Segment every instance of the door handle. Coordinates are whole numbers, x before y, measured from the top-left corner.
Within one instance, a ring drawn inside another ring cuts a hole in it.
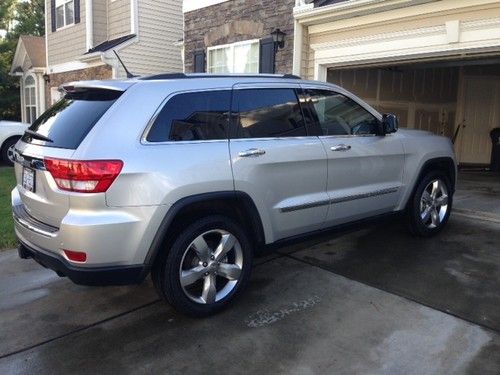
[[[239,152],[238,155],[241,157],[257,157],[265,154],[266,153],[265,150],[253,148],[247,150]]]
[[[350,145],[340,144],[339,145],[333,146],[331,147],[331,151],[347,151],[351,149],[351,147]]]

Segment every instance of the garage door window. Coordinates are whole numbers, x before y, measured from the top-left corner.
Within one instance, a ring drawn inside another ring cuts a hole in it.
[[[332,91],[324,90],[306,90],[311,100],[317,120],[322,130],[323,135],[366,135],[377,134],[379,130],[379,123],[378,119],[360,105],[351,99],[341,94]]]

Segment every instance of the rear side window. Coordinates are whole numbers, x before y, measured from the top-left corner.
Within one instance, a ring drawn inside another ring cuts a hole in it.
[[[71,93],[67,93],[63,98],[40,116],[29,128],[30,132],[26,132],[22,138],[24,142],[51,147],[70,149],[76,149],[97,122],[104,114],[109,109],[122,93],[121,91],[94,89]]]
[[[379,131],[379,120],[359,104],[343,95],[332,91],[324,90],[306,90],[311,100],[315,114],[324,135],[360,135],[377,134]]]
[[[221,91],[208,91],[178,94],[171,98],[160,111],[146,137],[146,140],[150,142],[183,141],[212,140],[227,139],[227,133],[231,94],[231,90],[225,90]]]
[[[237,138],[243,138],[289,137],[306,136],[305,124],[297,96],[294,89],[244,89],[240,90],[235,90],[235,111],[238,127]]]

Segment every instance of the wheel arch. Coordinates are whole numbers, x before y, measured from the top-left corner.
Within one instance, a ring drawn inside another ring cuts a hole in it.
[[[149,265],[153,265],[166,241],[178,234],[187,223],[209,214],[220,214],[228,216],[242,224],[247,231],[253,244],[257,246],[265,244],[265,236],[260,215],[255,204],[249,195],[240,191],[222,191],[199,194],[183,198],[172,205],[161,222],[146,256],[145,264]]]
[[[4,139],[4,140],[0,146],[0,160],[2,159],[5,149],[9,141],[14,140],[17,142],[17,141],[21,139],[22,135],[11,135]]]
[[[448,178],[451,185],[451,193],[453,194],[455,190],[457,174],[456,164],[452,157],[438,157],[426,160],[422,165],[417,176],[417,178],[413,181],[411,189],[411,194],[408,194],[405,198],[404,204],[401,206],[406,207],[409,201],[414,194],[419,182],[426,174],[432,171],[440,171],[444,173]]]

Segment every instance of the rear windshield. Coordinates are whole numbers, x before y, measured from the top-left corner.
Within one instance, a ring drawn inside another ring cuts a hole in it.
[[[119,91],[107,90],[99,89],[93,89],[80,92],[68,93],[63,98],[44,113],[29,127],[29,131],[23,135],[22,140],[27,143],[52,147],[70,149],[76,149],[97,122],[119,97],[123,93]]]

